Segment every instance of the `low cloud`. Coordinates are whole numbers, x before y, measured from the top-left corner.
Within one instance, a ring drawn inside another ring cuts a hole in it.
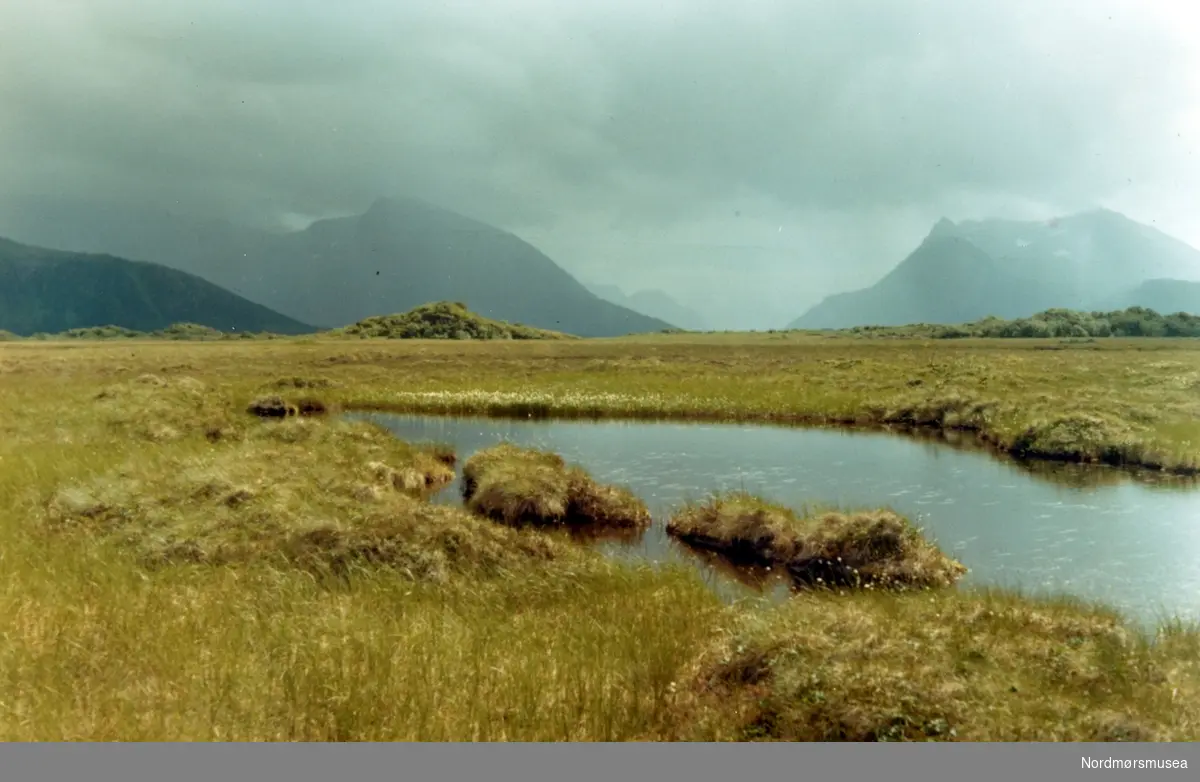
[[[865,285],[903,257],[939,215],[1034,217],[1106,204],[1200,244],[1200,227],[1182,206],[1200,197],[1200,172],[1192,152],[1198,129],[1194,12],[1166,3],[1106,0],[1084,3],[1025,0],[803,3],[763,0],[746,4],[522,1],[489,3],[278,0],[204,2],[111,0],[41,0],[0,9],[0,205],[34,197],[86,199],[272,224],[361,210],[381,193],[413,194],[515,230],[588,279],[606,278],[628,288],[663,286],[682,299],[725,301],[731,320],[789,319],[827,292]]]

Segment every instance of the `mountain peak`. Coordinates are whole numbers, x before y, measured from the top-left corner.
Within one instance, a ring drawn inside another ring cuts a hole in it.
[[[368,208],[361,215],[365,217],[393,214],[417,203],[410,199],[401,198],[393,196],[382,196],[375,199]]]
[[[929,235],[932,236],[944,236],[953,235],[956,231],[957,226],[953,221],[943,216],[934,225]]]
[[[392,230],[401,225],[410,227],[417,224],[422,224],[428,227],[435,224],[443,230],[481,232],[501,234],[502,230],[473,218],[447,208],[417,198],[406,196],[378,197],[358,219],[360,225],[380,229]]]

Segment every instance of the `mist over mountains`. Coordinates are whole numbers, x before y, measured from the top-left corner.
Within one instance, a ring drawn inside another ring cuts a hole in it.
[[[663,320],[685,330],[702,331],[712,330],[711,322],[696,310],[679,302],[665,291],[658,289],[640,290],[628,295],[619,285],[596,283],[585,283],[586,287],[598,296],[606,300],[637,312]]]
[[[1164,313],[1200,310],[1200,298],[1195,294],[1200,278],[1200,251],[1162,232],[1108,210],[1094,210],[1044,222],[984,220],[955,223],[945,218],[937,222],[917,249],[873,286],[828,297],[789,324],[789,328],[824,329],[871,325],[895,326],[919,323],[956,324],[988,317],[1021,318],[1049,308],[1105,311],[1141,305]]]
[[[597,297],[539,250],[510,233],[412,198],[381,198],[362,214],[316,221],[303,230],[289,232],[260,230],[218,221],[200,222],[169,214],[123,213],[80,205],[31,208],[22,216],[22,240],[65,250],[106,253],[131,259],[150,261],[196,275],[291,318],[322,327],[337,327],[373,316],[401,312],[432,301],[458,300],[485,317],[593,338],[662,330],[673,325]]]
[[[399,313],[433,301],[461,301],[484,317],[588,337],[603,337],[676,328],[701,331],[714,329],[713,318],[658,288],[626,293],[622,279],[580,281],[531,244],[509,232],[414,198],[380,198],[362,213],[318,220],[299,230],[258,228],[213,220],[196,220],[166,211],[136,211],[86,203],[29,201],[0,215],[0,231],[18,224],[24,246],[6,243],[7,322],[15,333],[117,324],[148,330],[184,320],[224,328],[295,332],[338,327],[370,317]],[[1162,232],[1109,210],[1094,210],[1045,221],[939,219],[916,249],[870,287],[829,296],[790,323],[787,328],[831,329],[873,325],[960,324],[991,316],[1014,320],[1053,308],[1108,311],[1141,305],[1162,313],[1200,312],[1200,251]],[[83,265],[106,253],[104,273]],[[34,274],[31,258],[54,258]],[[97,291],[108,291],[109,304],[97,304]],[[131,308],[129,318],[115,317],[121,305]],[[183,305],[185,295],[207,304]]]

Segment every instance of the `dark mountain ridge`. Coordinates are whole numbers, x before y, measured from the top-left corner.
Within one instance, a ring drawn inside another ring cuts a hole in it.
[[[194,274],[293,318],[324,327],[338,327],[374,316],[404,311],[431,301],[460,301],[484,317],[590,337],[602,337],[667,329],[673,325],[598,298],[546,255],[513,234],[468,217],[412,198],[377,199],[363,214],[318,220],[300,231],[275,233],[215,222],[201,223],[170,216],[152,230],[140,232],[131,219],[115,227],[97,219],[82,220],[63,230],[73,246],[120,254],[120,250],[136,250],[136,256]],[[47,238],[57,232],[52,220],[25,220]]]
[[[191,323],[227,332],[270,332],[280,334],[309,334],[317,329],[228,291],[201,278],[157,264],[123,259],[108,255],[76,253],[35,247],[0,238],[0,329],[20,335],[66,332],[72,329],[111,325],[142,332],[160,331],[179,323]]]

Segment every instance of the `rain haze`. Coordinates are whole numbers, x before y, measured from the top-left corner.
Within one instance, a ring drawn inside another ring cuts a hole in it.
[[[664,289],[721,328],[771,328],[787,322],[827,294],[869,285],[911,251],[939,217],[1040,219],[1104,205],[1200,247],[1200,224],[1190,207],[1200,199],[1197,11],[1178,3],[1135,1],[841,2],[565,2],[502,0],[492,3],[263,0],[250,4],[228,0],[41,0],[4,3],[0,18],[0,209],[36,198],[168,208],[187,215],[277,227],[361,211],[380,195],[412,195],[512,231],[586,282]]]

